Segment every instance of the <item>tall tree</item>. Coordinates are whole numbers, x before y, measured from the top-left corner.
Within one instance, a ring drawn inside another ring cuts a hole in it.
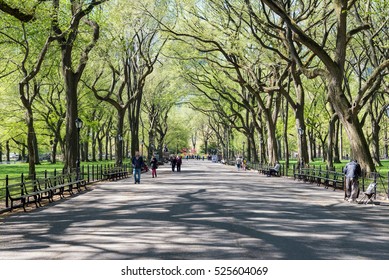
[[[334,33],[336,37],[331,40],[325,40],[321,42],[317,42],[312,29],[304,30],[305,26],[297,24],[295,18],[300,16],[299,7],[295,6],[293,16],[286,10],[286,6],[281,1],[271,0],[260,0],[276,14],[283,19],[285,23],[290,29],[292,33],[293,39],[296,44],[302,44],[318,57],[325,67],[322,73],[328,80],[328,100],[330,100],[350,140],[353,155],[361,164],[366,171],[373,171],[375,168],[366,139],[363,132],[358,115],[362,107],[372,96],[370,90],[381,73],[389,67],[389,59],[381,62],[374,70],[362,88],[358,90],[353,99],[344,94],[345,67],[346,57],[350,41],[354,35],[364,30],[370,28],[368,25],[350,25],[349,16],[351,13],[351,9],[355,8],[356,1],[350,0],[338,0],[332,1],[332,7],[330,11],[326,6],[317,5],[317,12],[323,13],[323,9],[329,15],[333,15]],[[247,5],[251,5],[251,0],[245,0]],[[325,46],[328,44],[334,44],[334,48]],[[304,71],[304,67],[300,63],[299,67]]]
[[[87,1],[79,0],[71,1],[70,5],[66,5],[59,0],[53,0],[52,23],[53,32],[58,36],[57,41],[60,47],[62,67],[62,72],[66,96],[67,115],[66,115],[65,162],[65,169],[71,170],[77,167],[76,165],[78,157],[78,132],[75,123],[78,113],[78,85],[89,58],[89,54],[95,46],[100,34],[99,26],[97,22],[87,17],[94,8],[109,0],[95,0]],[[92,33],[89,43],[85,44],[80,36],[85,33]],[[63,11],[68,8],[70,17],[65,19]],[[75,63],[77,55],[79,58],[78,64]],[[63,22],[68,22],[65,30]]]
[[[33,103],[39,94],[40,85],[37,80],[37,76],[40,71],[50,45],[55,38],[49,34],[50,35],[45,35],[47,39],[43,39],[38,46],[33,43],[41,40],[35,36],[33,39],[29,33],[33,33],[39,24],[27,24],[22,21],[21,23],[17,23],[16,25],[20,25],[20,33],[14,31],[10,34],[0,30],[0,36],[5,37],[9,43],[10,42],[20,48],[21,52],[21,61],[18,65],[20,76],[18,91],[20,99],[26,111],[26,116],[25,120],[27,127],[27,146],[28,152],[29,172],[30,176],[34,176],[35,172],[35,165],[39,163],[38,146],[34,124]],[[10,30],[9,26],[3,30]],[[20,38],[14,37],[20,35]]]

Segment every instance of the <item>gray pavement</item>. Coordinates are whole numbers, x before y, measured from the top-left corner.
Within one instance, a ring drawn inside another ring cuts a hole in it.
[[[25,213],[16,213],[0,220],[0,259],[84,259],[88,260],[135,259],[288,259],[312,260],[323,259],[389,259],[389,207],[351,204],[344,202],[342,192],[294,181],[287,178],[267,177],[254,172],[239,172],[233,167],[214,163],[193,160],[183,162],[182,173],[172,173],[166,165],[158,169],[159,177],[152,179],[150,173],[143,174],[140,186],[135,184],[131,178],[114,182],[102,182],[95,185],[92,190]]]

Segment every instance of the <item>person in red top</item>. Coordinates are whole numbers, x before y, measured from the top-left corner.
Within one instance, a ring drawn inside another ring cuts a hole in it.
[[[152,178],[157,177],[157,173],[156,170],[158,167],[158,161],[154,155],[150,162],[150,164],[152,172]]]

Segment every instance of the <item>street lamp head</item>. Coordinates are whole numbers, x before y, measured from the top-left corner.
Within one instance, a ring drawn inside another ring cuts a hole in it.
[[[144,145],[144,140],[142,138],[141,143],[141,145]]]
[[[304,130],[300,127],[298,129],[298,133],[301,137],[304,133]]]
[[[81,129],[83,125],[83,121],[79,118],[77,117],[75,121],[75,125],[77,129]]]
[[[121,141],[123,141],[123,138],[121,134],[118,135],[118,140]]]
[[[389,116],[389,103],[386,107],[385,111],[388,118]]]

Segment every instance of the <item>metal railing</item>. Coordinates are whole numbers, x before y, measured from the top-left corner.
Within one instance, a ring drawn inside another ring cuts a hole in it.
[[[389,172],[385,176],[377,172],[363,172],[362,176],[359,180],[361,189],[361,191],[365,191],[369,185],[369,184],[373,182],[377,184],[377,192],[384,194],[389,198],[388,190],[389,188]],[[290,177],[294,177],[294,175],[298,169],[298,164],[290,164],[288,168],[286,165],[281,163],[280,174],[282,176]],[[272,167],[267,164],[263,163],[252,162],[248,162],[247,165],[249,169],[256,170],[263,170],[261,169]],[[304,168],[310,168],[318,170],[328,169],[328,167],[313,165],[305,165]],[[334,168],[328,170],[330,171],[335,171],[333,172],[343,173],[343,167]],[[226,163],[230,165],[235,165],[235,160],[231,160]]]

